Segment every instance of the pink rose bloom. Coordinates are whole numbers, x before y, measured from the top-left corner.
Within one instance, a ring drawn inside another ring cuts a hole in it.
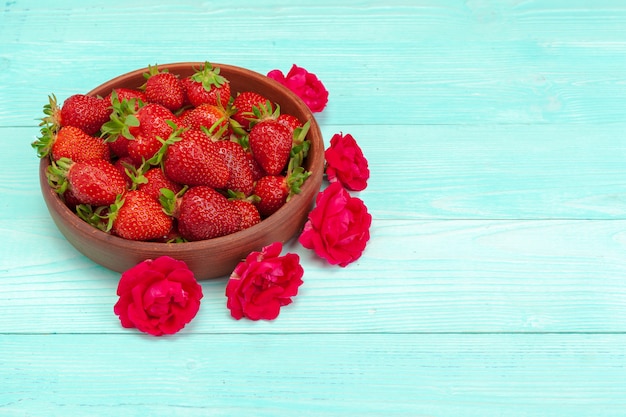
[[[115,314],[119,316],[122,326],[126,328],[136,328],[141,331],[157,336],[176,333],[194,318],[199,309],[200,300],[203,296],[201,287],[196,280],[192,271],[187,267],[186,263],[166,256],[162,256],[154,260],[147,260],[140,263],[126,271],[122,275],[118,285],[117,292],[119,299],[114,307]]]
[[[307,249],[313,249],[317,255],[325,259],[331,264],[344,267],[358,259],[362,254],[370,237],[369,230],[372,218],[362,200],[351,196],[338,181],[329,185],[325,190],[319,193],[316,199],[316,207],[309,213],[309,217],[299,238],[299,242]]]
[[[265,319],[272,320],[278,316],[281,307],[290,304],[293,296],[297,295],[298,287],[303,283],[302,279],[304,272],[298,255],[291,253],[281,256],[282,242],[276,242],[263,248],[261,252],[251,252],[245,260],[237,265],[230,277],[226,287],[227,305],[231,312],[231,316],[238,320],[244,317],[253,320]]]
[[[340,133],[334,135],[331,139],[329,148],[325,150],[326,168],[326,172],[329,182],[340,182],[345,188],[355,191],[360,191],[366,188],[368,179],[370,174],[368,166],[368,162],[364,156],[362,151],[355,140],[350,134],[344,135]]]
[[[322,83],[315,74],[309,72],[305,69],[294,64],[286,76],[280,70],[276,69],[269,72],[267,76],[277,81],[287,87],[302,99],[312,112],[321,112],[325,107],[328,101],[328,92]]]

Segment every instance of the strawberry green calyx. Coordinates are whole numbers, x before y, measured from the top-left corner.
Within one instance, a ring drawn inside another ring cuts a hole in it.
[[[220,75],[220,67],[213,67],[207,60],[204,65],[198,69],[196,71],[191,77],[193,81],[201,83],[206,91],[210,91],[212,87],[219,87],[227,82],[226,78]]]
[[[293,143],[288,164],[286,178],[287,187],[289,190],[288,201],[296,194],[300,194],[302,185],[311,174],[311,172],[304,169],[302,165],[307,155],[310,148],[310,141],[306,140],[306,136],[310,127],[310,121],[307,121],[303,126],[294,129],[293,138]]]
[[[40,135],[31,145],[36,151],[39,158],[47,157],[50,153],[56,137],[56,132],[55,128],[51,125],[44,125],[40,131]]]
[[[147,80],[153,76],[162,73],[168,73],[169,71],[170,70],[166,69],[159,70],[157,63],[153,66],[148,64],[148,72],[144,73],[143,72],[143,77]],[[144,91],[145,91],[146,87],[146,82],[139,87],[139,90]]]
[[[136,115],[136,108],[143,106],[143,103],[134,98],[128,100],[124,98],[121,102],[115,90],[111,93],[111,99],[113,111],[110,116],[110,120],[102,125],[101,133],[101,137],[106,137],[106,141],[113,142],[120,136],[130,140],[135,139],[130,130],[131,127],[138,127],[140,123]]]
[[[165,213],[173,217],[177,216],[178,207],[180,199],[188,189],[189,187],[185,185],[178,193],[175,193],[171,190],[167,188],[160,188],[161,196],[159,197],[159,201],[161,204]]]
[[[235,135],[235,136],[240,137],[247,136],[248,132],[245,129],[240,123],[235,120],[231,118],[229,118],[229,124],[232,131]]]
[[[55,192],[62,196],[66,191],[68,187],[69,183],[67,180],[67,175],[69,170],[73,164],[73,161],[68,158],[61,158],[57,161],[52,161],[48,167],[46,173],[48,183]]]
[[[187,128],[179,128],[176,123],[171,120],[167,120],[166,123],[172,128],[172,132],[167,139],[163,139],[160,137],[156,137],[162,144],[161,148],[149,159],[145,161],[148,166],[161,166],[162,169],[163,159],[169,146],[183,139],[181,135]]]
[[[53,131],[57,131],[61,126],[61,108],[58,104],[57,97],[53,94],[48,96],[49,102],[43,106],[43,112],[45,116],[41,120],[38,126],[44,126],[49,128]]]
[[[244,193],[240,191],[236,191],[229,189],[226,192],[226,197],[230,200],[241,200],[249,202],[255,204],[259,202],[261,200],[260,197],[254,194],[248,196]]]
[[[310,128],[310,121],[308,121],[301,127],[294,129],[293,136],[293,142],[290,154],[290,158],[287,170],[288,175],[293,172],[298,168],[301,167],[307,155],[310,148],[310,142],[305,138]]]
[[[211,127],[208,128],[204,126],[200,126],[200,130],[201,130],[210,138],[214,141],[221,140],[224,136],[228,129],[229,125],[230,124],[224,123],[227,120],[225,115],[214,122]]]
[[[136,167],[129,163],[122,161],[121,163],[127,176],[130,178],[131,182],[130,190],[136,190],[140,184],[147,184],[148,180],[145,176],[145,174],[152,166],[146,161],[138,167]]]
[[[43,106],[44,117],[40,119],[40,135],[31,145],[36,151],[39,158],[45,157],[49,155],[57,133],[61,126],[61,109],[54,94],[48,96],[49,102]]]
[[[79,218],[80,218],[92,226],[98,229],[106,232],[108,224],[108,217],[107,213],[109,208],[108,206],[99,206],[94,209],[91,205],[85,204],[81,204],[76,207],[76,212]]]
[[[301,188],[307,178],[311,175],[311,171],[305,171],[303,167],[297,167],[286,176],[286,181],[289,192],[287,199],[288,202],[295,194],[299,194],[301,192]]]
[[[269,99],[263,105],[257,106],[253,106],[251,112],[246,112],[242,115],[250,121],[250,128],[259,123],[265,120],[271,120],[269,119],[277,120],[281,113],[280,107],[277,103],[275,107]]]
[[[108,211],[107,215],[102,220],[106,220],[106,224],[103,230],[108,233],[110,232],[117,217],[120,209],[123,205],[125,200],[123,194],[119,194],[116,198],[115,202],[108,207]]]

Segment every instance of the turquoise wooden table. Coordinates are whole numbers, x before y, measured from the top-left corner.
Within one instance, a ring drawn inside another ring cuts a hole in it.
[[[317,0],[310,7],[287,1],[248,2],[68,1],[12,0],[0,7],[0,230],[0,416],[516,416],[626,416],[626,3],[619,0],[390,0],[386,2]],[[234,320],[229,316],[224,295],[226,278],[201,282],[205,297],[197,317],[177,335],[157,338],[122,327],[113,312],[119,275],[82,257],[57,231],[43,203],[37,178],[38,161],[30,144],[38,134],[37,120],[50,92],[62,100],[72,94],[82,93],[119,74],[155,63],[205,60],[243,66],[264,74],[273,69],[288,70],[294,63],[316,73],[330,92],[328,108],[316,115],[326,142],[337,132],[353,134],[369,161],[372,176],[365,191],[357,193],[373,216],[372,237],[362,258],[345,268],[330,266],[293,240],[286,249],[299,254],[306,274],[299,294],[275,321]]]

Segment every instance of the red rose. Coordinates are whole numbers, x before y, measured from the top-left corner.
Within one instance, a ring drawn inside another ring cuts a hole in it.
[[[372,218],[362,200],[351,196],[338,181],[330,184],[325,190],[319,193],[316,199],[316,207],[310,212],[302,233],[299,238],[299,242],[306,248],[314,250],[317,255],[325,259],[331,264],[337,264],[344,267],[356,260],[361,256],[370,237],[369,230]]]
[[[289,253],[283,256],[279,256],[282,250],[282,242],[276,242],[263,248],[261,252],[251,252],[245,260],[237,265],[231,275],[226,287],[227,305],[231,312],[232,317],[239,320],[244,317],[254,320],[264,319],[271,320],[277,317],[282,306],[290,304],[293,296],[297,295],[298,288],[302,283],[302,277],[304,272],[297,254]]]
[[[276,69],[269,72],[267,76],[277,81],[287,87],[302,99],[312,112],[321,112],[325,107],[328,101],[328,92],[322,83],[315,74],[309,72],[305,69],[294,64],[286,76],[281,71]]]
[[[340,182],[345,188],[355,191],[360,191],[366,188],[368,179],[370,174],[367,161],[361,149],[351,134],[344,135],[340,133],[334,135],[331,139],[329,148],[325,150],[326,168],[326,172],[329,182]]]
[[[157,336],[176,333],[194,318],[199,309],[200,300],[203,296],[201,287],[196,280],[192,271],[187,267],[186,263],[166,256],[162,256],[154,260],[147,260],[138,264],[123,273],[118,285],[117,292],[119,299],[114,307],[115,314],[119,316],[122,326],[126,328],[136,328],[141,331]]]

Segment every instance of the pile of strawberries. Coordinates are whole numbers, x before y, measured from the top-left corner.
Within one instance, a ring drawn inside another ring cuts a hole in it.
[[[309,175],[302,166],[310,145],[306,137],[310,121],[302,122],[292,115],[281,113],[279,105],[253,91],[244,91],[232,96],[229,81],[222,76],[219,69],[207,62],[186,78],[151,66],[145,74],[145,83],[135,89],[115,88],[105,98],[78,94],[69,97],[59,106],[54,95],[50,96],[41,123],[41,134],[33,144],[40,158],[51,158],[47,174],[49,184],[57,191],[67,206],[83,219],[99,229],[130,240],[171,242],[204,240],[226,235],[250,227],[278,210],[300,187]]]

